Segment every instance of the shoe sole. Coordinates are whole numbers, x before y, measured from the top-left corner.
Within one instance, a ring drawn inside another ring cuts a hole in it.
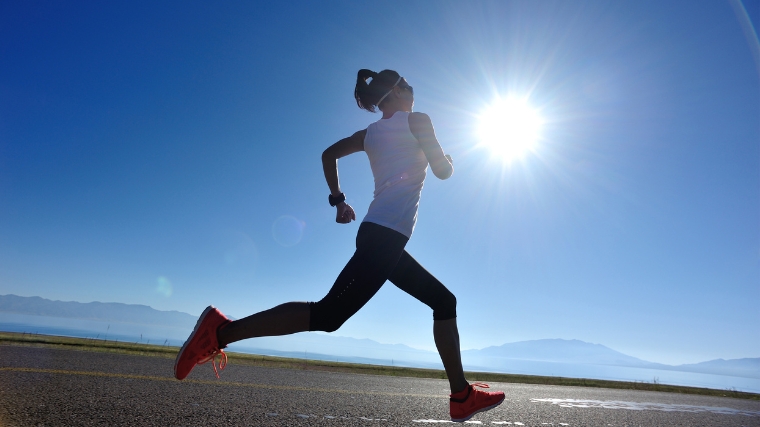
[[[177,377],[177,370],[178,364],[188,344],[192,341],[196,334],[200,325],[210,311],[216,308],[212,305],[206,308],[199,318],[192,332],[181,348],[175,360],[174,369],[174,376],[179,380]]]
[[[451,418],[451,421],[456,422],[463,422],[467,421],[477,414],[483,412],[487,411],[496,407],[500,405],[504,401],[506,396],[504,396],[500,401],[490,406],[483,408],[480,409],[474,412],[467,417],[458,419]]]

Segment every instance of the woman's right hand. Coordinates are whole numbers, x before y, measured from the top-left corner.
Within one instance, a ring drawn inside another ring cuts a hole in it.
[[[336,205],[337,212],[336,219],[337,223],[347,224],[356,219],[354,210],[351,206],[344,202],[342,202]]]

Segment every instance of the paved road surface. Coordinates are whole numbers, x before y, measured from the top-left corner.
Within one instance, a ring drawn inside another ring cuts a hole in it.
[[[400,378],[229,365],[218,381],[209,365],[196,368],[187,380],[180,382],[172,378],[172,359],[53,349],[0,346],[0,426],[130,425],[139,426],[426,426],[448,419],[447,383],[441,380]],[[492,387],[506,391],[507,399],[499,408],[474,417],[472,421],[483,425],[566,426],[760,426],[760,402],[726,398],[680,395],[652,392],[492,383]]]

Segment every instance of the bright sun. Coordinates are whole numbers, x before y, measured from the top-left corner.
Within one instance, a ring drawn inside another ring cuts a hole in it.
[[[486,109],[479,117],[478,134],[479,144],[488,148],[497,156],[504,160],[509,161],[519,158],[532,149],[539,137],[543,121],[539,114],[523,100],[508,98],[498,100]]]

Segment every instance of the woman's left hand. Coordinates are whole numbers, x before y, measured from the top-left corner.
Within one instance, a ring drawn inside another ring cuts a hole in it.
[[[354,210],[351,206],[344,202],[342,202],[336,205],[337,212],[336,219],[337,223],[347,224],[356,219]]]

